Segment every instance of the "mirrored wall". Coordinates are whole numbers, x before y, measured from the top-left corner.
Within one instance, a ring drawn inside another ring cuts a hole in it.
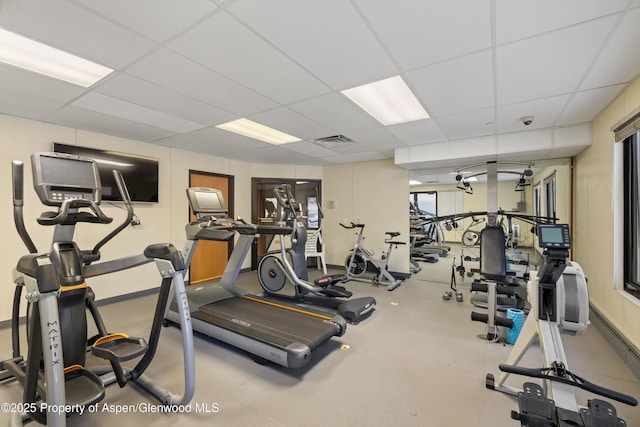
[[[449,184],[411,186],[409,198],[412,221],[412,241],[414,245],[412,252],[412,264],[418,272],[413,274],[414,279],[450,284],[454,276],[457,284],[470,284],[477,275],[480,255],[479,237],[488,220],[487,215],[476,215],[459,220],[447,220],[437,221],[432,219],[473,212],[487,212],[488,189],[486,176],[479,175],[476,179],[464,185],[452,178]],[[571,200],[572,186],[571,159],[557,159],[543,162],[533,168],[531,175],[525,177],[516,175],[503,177],[498,172],[497,195],[499,210],[527,215],[545,216],[557,218],[557,222],[571,224]],[[503,225],[507,239],[507,268],[514,277],[522,277],[539,263],[536,237],[531,224],[518,219],[499,216],[497,220]]]

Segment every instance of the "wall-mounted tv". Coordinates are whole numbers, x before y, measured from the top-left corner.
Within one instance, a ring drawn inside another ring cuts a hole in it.
[[[136,202],[158,202],[159,187],[158,182],[158,159],[112,151],[75,146],[54,142],[53,151],[94,159],[97,163],[99,171],[102,189],[102,199],[108,201],[122,201],[111,171],[118,170],[122,173],[132,200]]]

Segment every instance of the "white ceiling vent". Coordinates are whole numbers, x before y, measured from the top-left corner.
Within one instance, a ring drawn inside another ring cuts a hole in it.
[[[349,145],[354,144],[354,141],[350,138],[340,134],[338,135],[330,136],[322,138],[312,140],[312,142],[325,148],[332,149],[343,147]]]

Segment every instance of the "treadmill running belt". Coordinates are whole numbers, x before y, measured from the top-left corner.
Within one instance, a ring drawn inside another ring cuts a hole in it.
[[[202,306],[199,310],[192,313],[193,317],[220,327],[255,339],[262,342],[284,348],[293,343],[301,343],[313,350],[333,336],[340,334],[340,326],[331,321],[278,307],[253,300],[237,297],[219,301]]]

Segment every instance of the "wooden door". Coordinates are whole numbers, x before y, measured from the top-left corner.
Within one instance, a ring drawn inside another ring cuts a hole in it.
[[[233,242],[227,242],[205,241],[199,241],[190,266],[190,284],[198,283],[219,278],[221,277],[227,264]],[[218,175],[194,171],[190,171],[189,187],[204,187],[216,189],[221,191],[229,209],[229,216],[232,216],[232,208],[233,204],[232,195],[233,176]],[[195,221],[193,213],[189,212],[189,221]]]

